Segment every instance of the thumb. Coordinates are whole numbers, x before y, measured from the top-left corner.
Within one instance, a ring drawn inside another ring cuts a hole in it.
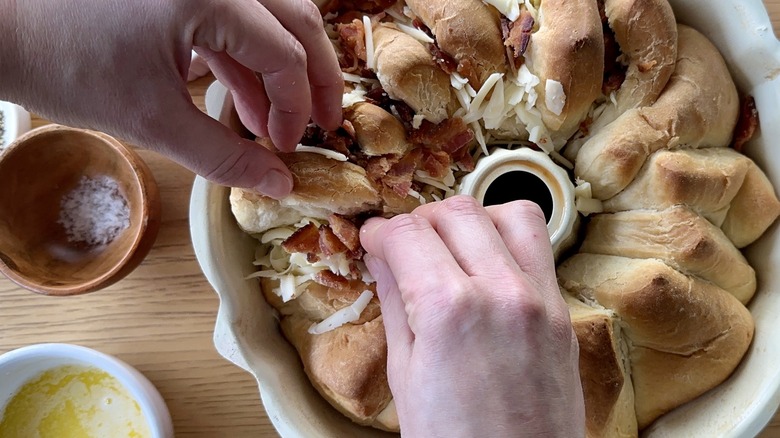
[[[188,102],[181,111],[176,111],[165,128],[166,133],[157,137],[165,139],[163,144],[151,145],[153,149],[157,150],[196,173],[215,183],[227,186],[253,189],[273,198],[280,198],[288,195],[294,186],[291,174],[285,165],[272,151],[253,141],[242,138],[224,125],[213,119]]]

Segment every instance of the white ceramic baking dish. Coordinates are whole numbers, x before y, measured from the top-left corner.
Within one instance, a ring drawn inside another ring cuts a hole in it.
[[[256,281],[247,281],[243,278],[254,270],[252,264],[254,241],[239,230],[229,210],[228,190],[197,178],[193,188],[190,215],[192,237],[197,257],[206,276],[221,298],[214,337],[215,345],[221,354],[256,377],[268,416],[283,437],[378,437],[391,435],[355,425],[333,409],[315,392],[304,374],[297,354],[280,333],[274,313],[263,299]],[[756,335],[750,350],[742,363],[728,381],[701,397],[664,416],[643,433],[648,437],[744,437],[757,435],[769,421],[780,403],[780,324],[776,323],[780,310],[780,234],[776,224],[756,243],[747,249],[747,257],[756,269],[760,287],[750,306],[756,322]],[[747,147],[747,154],[757,161],[773,182],[780,181],[780,150],[774,143],[780,134],[780,79],[780,44],[774,35],[768,15],[761,0],[670,0],[680,22],[691,25],[706,34],[719,48],[727,60],[740,91],[754,95],[762,122],[762,130]],[[235,119],[230,117],[233,103],[217,83],[207,95],[209,114],[237,128]]]

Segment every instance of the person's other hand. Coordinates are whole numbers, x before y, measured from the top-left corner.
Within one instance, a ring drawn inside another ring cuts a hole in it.
[[[0,96],[58,122],[100,130],[162,153],[215,182],[226,185],[253,188],[276,197],[288,194],[293,182],[284,164],[273,154],[250,140],[245,140],[199,111],[192,103],[186,85],[192,47],[208,60],[215,75],[231,89],[242,121],[255,135],[269,136],[280,151],[293,150],[310,119],[326,129],[336,129],[341,121],[341,96],[344,84],[334,51],[324,31],[318,9],[308,0],[190,0],[186,1],[142,0],[127,1],[109,0],[0,0],[0,26],[4,41],[0,41]]]
[[[578,369],[578,347],[566,307],[557,285],[552,253],[543,213],[536,204],[523,201],[483,209],[473,198],[461,196],[419,207],[413,213],[388,219],[370,219],[361,230],[361,241],[367,252],[366,263],[376,280],[388,341],[388,379],[396,403],[402,434],[412,437],[504,436],[575,437],[584,435],[584,404]]]

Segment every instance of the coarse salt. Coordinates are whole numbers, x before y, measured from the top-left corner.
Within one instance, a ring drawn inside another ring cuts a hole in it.
[[[108,244],[116,238],[122,230],[129,228],[130,223],[128,202],[122,194],[117,181],[108,176],[99,176],[92,178],[84,176],[76,187],[62,198],[60,204],[60,213],[58,223],[64,227],[69,242],[82,242],[92,246]]]

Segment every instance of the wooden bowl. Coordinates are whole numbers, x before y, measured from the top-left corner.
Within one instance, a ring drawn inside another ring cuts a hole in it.
[[[158,188],[149,168],[135,152],[107,134],[55,125],[48,125],[28,132],[17,139],[0,156],[0,272],[19,285],[37,293],[60,296],[81,294],[101,289],[114,283],[130,273],[144,258],[154,243],[160,224],[160,200]],[[116,181],[120,192],[127,202],[129,213],[129,225],[106,244],[91,244],[70,240],[64,226],[60,223],[61,201],[77,187],[84,177],[96,178],[106,176]]]

